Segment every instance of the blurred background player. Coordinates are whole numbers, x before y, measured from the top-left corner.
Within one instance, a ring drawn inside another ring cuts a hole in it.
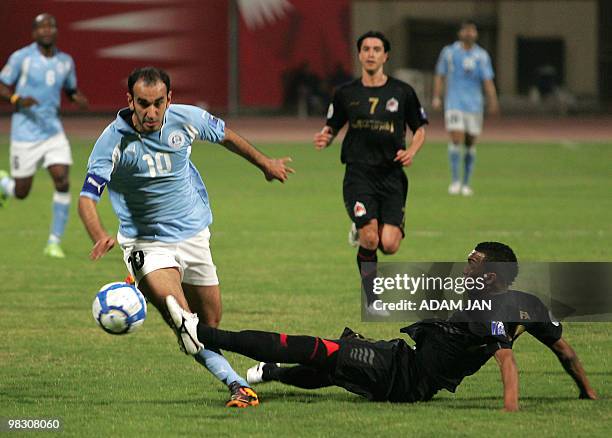
[[[488,53],[476,43],[478,36],[476,24],[470,20],[462,22],[458,33],[459,41],[444,47],[439,56],[435,71],[432,107],[436,110],[440,110],[442,102],[441,97],[443,89],[446,89],[444,102],[445,114],[445,126],[450,136],[450,142],[448,146],[448,154],[451,171],[451,183],[447,191],[454,195],[460,193],[466,197],[473,194],[470,182],[475,162],[476,152],[475,142],[482,130],[483,116],[483,101],[482,88],[484,87],[487,99],[487,107],[490,114],[497,114],[499,110],[497,95],[493,80],[494,74]],[[464,166],[463,181],[460,180],[459,170],[462,145],[464,149]]]
[[[71,56],[60,51],[55,45],[57,37],[57,26],[55,18],[48,14],[44,13],[34,17],[32,36],[35,42],[13,53],[0,73],[0,95],[14,106],[15,111],[12,117],[10,152],[10,178],[6,171],[0,171],[0,204],[9,197],[23,199],[27,197],[32,186],[33,178],[39,164],[47,168],[52,178],[55,189],[53,197],[52,220],[49,238],[44,253],[49,256],[61,258],[65,256],[60,244],[68,220],[70,203],[69,184],[69,167],[72,163],[71,150],[59,117],[61,98],[60,91],[64,90],[69,99],[84,109],[87,105],[87,99],[77,88],[75,66]],[[9,88],[14,86],[14,92]]]
[[[384,65],[389,57],[390,43],[381,32],[370,31],[357,38],[358,55],[362,68],[361,77],[338,88],[328,109],[326,126],[314,136],[314,145],[319,150],[328,147],[342,127],[348,122],[348,131],[342,143],[341,161],[346,165],[343,187],[344,204],[353,224],[348,241],[355,246],[359,245],[357,263],[366,295],[367,310],[372,313],[376,312],[371,305],[374,299],[371,289],[371,282],[376,273],[376,268],[365,270],[361,263],[376,263],[378,248],[385,254],[396,254],[404,235],[404,221],[405,207],[408,190],[408,180],[402,168],[410,166],[425,140],[425,125],[429,122],[414,90],[411,86],[384,73]],[[411,145],[406,148],[406,124],[413,133]]]
[[[267,157],[231,130],[222,121],[197,106],[171,104],[170,78],[164,71],[153,67],[146,67],[132,71],[128,79],[128,107],[120,110],[114,122],[109,125],[98,139],[89,158],[87,173],[79,201],[79,214],[94,244],[90,257],[96,261],[115,246],[115,240],[102,226],[96,207],[104,188],[108,185],[113,208],[119,219],[118,242],[124,251],[124,262],[142,292],[172,326],[166,310],[165,297],[172,294],[184,308],[193,310],[188,323],[197,324],[199,316],[206,325],[217,326],[221,318],[221,301],[219,284],[209,245],[212,218],[207,191],[199,173],[190,160],[192,142],[198,139],[222,144],[260,168],[268,180],[286,181],[291,170],[285,165],[289,158],[273,159]],[[227,407],[244,407],[258,405],[257,395],[233,369],[219,351],[203,350],[200,345],[191,344],[195,359],[229,387],[231,394]],[[185,348],[184,332],[185,326],[175,327],[180,344]]]

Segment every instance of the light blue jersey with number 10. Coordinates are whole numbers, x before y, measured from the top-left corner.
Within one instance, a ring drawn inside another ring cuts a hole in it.
[[[71,90],[76,90],[77,84],[74,63],[71,57],[67,54],[57,50],[52,57],[46,57],[40,52],[37,43],[33,43],[13,53],[0,73],[0,81],[8,86],[15,86],[15,93],[23,97],[31,97],[36,99],[38,103],[28,108],[18,108],[12,117],[11,140],[19,142],[39,142],[47,139],[64,130],[59,117],[62,89]]]
[[[98,201],[104,186],[108,185],[112,205],[120,223],[119,232],[125,237],[168,242],[176,242],[192,237],[212,223],[212,218],[207,191],[199,173],[190,160],[192,142],[198,139],[218,143],[225,138],[225,123],[199,107],[173,104],[167,109],[160,131],[144,134],[136,132],[125,119],[131,117],[131,111],[125,109],[119,112],[115,121],[108,126],[96,142],[88,162],[88,173],[81,195]]]

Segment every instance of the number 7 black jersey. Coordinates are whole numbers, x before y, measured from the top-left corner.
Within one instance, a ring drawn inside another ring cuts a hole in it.
[[[341,159],[344,164],[360,163],[375,166],[386,166],[393,165],[397,151],[406,148],[406,125],[408,125],[413,133],[420,127],[428,123],[427,117],[414,90],[410,85],[389,76],[385,84],[377,87],[367,87],[362,84],[361,79],[354,80],[338,88],[329,107],[327,117],[327,125],[338,131],[348,122],[348,130],[342,145]]]

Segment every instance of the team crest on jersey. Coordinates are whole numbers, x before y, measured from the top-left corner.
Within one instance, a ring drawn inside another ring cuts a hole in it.
[[[182,131],[175,131],[171,132],[168,138],[168,142],[171,147],[177,149],[181,148],[186,142],[186,140],[185,136]]]
[[[356,217],[360,217],[364,216],[367,212],[365,207],[364,204],[358,201],[357,201],[354,206],[354,216]]]
[[[386,103],[385,109],[390,112],[397,112],[399,107],[399,103],[397,99],[393,97],[389,99],[388,99]]]
[[[494,336],[506,336],[505,327],[503,322],[499,321],[491,321],[491,334]]]
[[[331,119],[333,117],[334,111],[333,103],[330,103],[328,108],[327,115],[327,119]]]

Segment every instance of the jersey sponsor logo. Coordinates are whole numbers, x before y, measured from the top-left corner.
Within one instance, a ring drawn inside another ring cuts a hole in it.
[[[328,107],[327,115],[327,119],[329,119],[333,117],[334,111],[333,103],[330,103]]]
[[[397,112],[399,107],[399,103],[397,99],[393,97],[389,99],[388,99],[385,106],[385,109],[390,112]]]
[[[366,215],[367,211],[363,203],[358,201],[357,201],[354,206],[354,216],[357,217],[361,217],[365,215]]]
[[[505,327],[503,322],[499,321],[491,321],[491,334],[494,336],[506,336]]]
[[[474,70],[476,66],[476,58],[471,57],[467,57],[463,59],[463,67],[466,72],[470,72]]]
[[[168,138],[168,142],[171,147],[177,149],[181,148],[186,142],[185,136],[182,132],[177,130],[178,131],[175,131],[171,132]]]

